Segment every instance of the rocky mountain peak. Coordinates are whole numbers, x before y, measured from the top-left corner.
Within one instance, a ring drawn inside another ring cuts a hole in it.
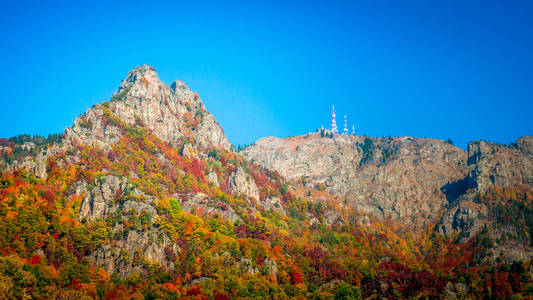
[[[175,80],[170,86],[173,91],[175,91],[179,89],[183,90],[187,90],[188,88],[184,81]]]
[[[194,141],[193,145],[199,149],[207,149],[215,147],[230,149],[231,145],[226,138],[222,129],[211,114],[207,111],[198,94],[192,91],[181,81],[176,81],[169,86],[160,80],[155,69],[147,65],[141,65],[131,70],[121,84],[118,90],[108,102],[103,103],[103,106],[96,106],[88,110],[86,114],[78,119],[73,127],[67,131],[67,135],[75,137],[77,141],[86,144],[98,143],[105,148],[105,144],[113,144],[120,135],[114,126],[108,122],[102,122],[102,116],[112,114],[126,124],[140,124],[154,132],[156,136],[169,143],[175,145],[183,144],[185,140]]]
[[[136,67],[128,73],[127,77],[124,79],[122,85],[133,84],[143,78],[150,80],[151,83],[160,81],[157,75],[155,68],[145,64],[146,65],[141,65]]]
[[[142,65],[136,67],[128,73],[126,77],[122,82],[115,96],[126,90],[127,92],[134,87],[141,87],[145,89],[150,90],[153,92],[161,86],[165,85],[159,78],[155,69],[148,65]]]

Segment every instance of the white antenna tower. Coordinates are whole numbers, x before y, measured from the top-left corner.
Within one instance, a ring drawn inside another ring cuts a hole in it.
[[[332,117],[332,126],[331,130],[332,134],[335,134],[339,132],[337,130],[336,119],[334,106],[333,104]]]
[[[344,119],[344,134],[348,135],[346,134],[348,134],[347,121],[347,116],[345,112]]]

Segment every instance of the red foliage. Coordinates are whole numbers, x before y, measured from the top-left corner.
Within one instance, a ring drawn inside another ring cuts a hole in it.
[[[306,256],[310,258],[312,262],[318,263],[319,262],[326,260],[328,254],[327,250],[322,249],[321,247],[315,246],[312,248],[307,250],[306,252]]]
[[[188,171],[193,174],[194,177],[196,178],[200,178],[203,176],[204,172],[204,164],[197,159],[194,159],[192,162]]]
[[[166,163],[163,168],[166,172],[165,172],[171,181],[175,182],[177,180],[178,176],[178,172],[176,168],[170,163]]]
[[[107,292],[104,296],[103,299],[107,300],[124,299],[128,299],[130,298],[129,294],[124,285],[121,285],[116,288]]]
[[[292,283],[295,284],[303,283],[305,281],[300,273],[300,272],[293,270],[291,273]]]
[[[177,289],[176,285],[172,283],[168,282],[166,283],[164,283],[163,286],[167,289],[171,291],[176,291]]]
[[[164,251],[166,258],[172,262],[176,261],[177,257],[176,253],[170,247],[166,246],[164,249]]]
[[[121,198],[123,193],[123,191],[119,189],[118,189],[115,192],[115,194],[114,198],[117,203]]]
[[[234,228],[234,231],[237,237],[240,238],[244,238],[248,237],[251,233],[250,229],[244,224],[242,224],[239,226]]]
[[[256,239],[266,240],[267,239],[267,235],[264,233],[262,233],[254,232],[253,237]]]
[[[379,267],[388,271],[386,277],[381,279],[385,279],[389,282],[406,297],[413,297],[422,291],[424,291],[430,294],[435,295],[443,290],[447,281],[441,278],[437,278],[432,274],[427,271],[413,271],[403,264],[392,262],[387,263],[382,263]]]
[[[187,291],[186,295],[189,296],[201,295],[202,294],[201,287],[199,284],[195,284]]]
[[[0,146],[3,147],[8,147],[13,148],[17,145],[13,142],[8,140],[9,139],[4,138],[0,138]]]
[[[70,287],[73,289],[77,290],[81,290],[81,282],[75,278],[71,280]]]
[[[41,260],[41,256],[36,254],[37,255],[35,255],[28,259],[28,262],[32,265],[36,265],[40,264]]]
[[[305,254],[311,261],[311,265],[314,269],[311,273],[316,280],[320,280],[327,281],[334,279],[345,279],[347,275],[345,271],[340,268],[334,261],[332,257],[329,255],[328,251],[320,247],[316,246],[312,248],[307,250]]]
[[[43,193],[43,198],[50,202],[54,202],[56,198],[56,196],[54,192],[50,189],[45,189]]]
[[[216,293],[214,299],[217,300],[228,300],[230,299],[226,294],[222,294]]]
[[[512,292],[512,287],[510,283],[509,282],[507,273],[501,272],[499,272],[494,275],[492,279],[492,283],[494,295],[495,297],[503,299],[507,299]]]

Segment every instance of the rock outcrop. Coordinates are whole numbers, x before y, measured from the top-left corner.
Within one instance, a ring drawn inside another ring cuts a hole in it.
[[[302,178],[314,185],[323,185],[330,191],[336,194],[348,204],[360,211],[382,218],[391,218],[399,220],[406,224],[421,225],[436,221],[444,205],[448,202],[445,194],[441,189],[444,185],[464,179],[466,175],[466,151],[440,140],[408,137],[394,138],[368,138],[357,136],[337,135],[333,138],[323,137],[313,133],[302,136],[281,139],[272,137],[263,138],[241,152],[248,159],[278,172],[293,182]]]
[[[240,165],[235,170],[230,177],[229,181],[230,187],[235,193],[246,195],[248,197],[253,198],[257,200],[259,199],[259,191],[252,176],[246,173]]]
[[[48,156],[47,152],[38,152],[35,156],[27,156],[19,160],[13,162],[9,165],[5,166],[8,171],[12,171],[22,169],[24,169],[34,174],[38,177],[43,178],[47,178],[47,168],[46,163]],[[47,151],[51,153],[55,152],[58,147],[59,146],[55,145]],[[0,163],[0,169],[3,167],[3,163]]]
[[[175,195],[177,199],[181,199],[181,205],[183,210],[192,213],[199,215],[205,215],[210,216],[218,214],[233,223],[237,221],[237,220],[242,221],[242,218],[236,213],[232,207],[223,202],[211,199],[206,195],[202,193],[196,193],[183,196]]]
[[[116,227],[114,233],[122,233],[119,239],[114,240],[113,246],[106,244],[99,248],[89,256],[96,265],[103,267],[107,272],[111,274],[115,272],[122,278],[126,278],[130,274],[143,272],[145,269],[143,265],[147,263],[156,264],[168,270],[175,270],[175,265],[172,259],[179,251],[179,246],[172,242],[169,237],[158,232],[158,230],[152,229],[145,231],[130,230],[128,231],[121,231],[121,227]]]
[[[174,145],[183,144],[183,139],[193,140],[198,147],[207,149],[213,146],[230,150],[231,145],[225,136],[223,131],[214,118],[205,108],[198,95],[190,90],[182,81],[176,81],[170,86],[161,82],[154,68],[143,64],[130,72],[120,86],[118,91],[109,102],[104,104],[107,108],[123,122],[127,124],[141,124],[150,130],[161,139]],[[76,143],[82,143],[88,145],[96,144],[102,147],[116,142],[121,136],[120,131],[112,124],[103,122],[101,116],[105,114],[105,109],[99,106],[95,106],[87,111],[85,115],[77,119],[74,126],[66,131],[68,138]]]
[[[110,233],[114,238],[112,246],[105,244],[98,248],[90,257],[96,264],[106,269],[110,274],[115,272],[124,278],[133,273],[142,271],[144,262],[156,263],[169,270],[174,270],[174,263],[171,259],[179,249],[166,235],[151,225],[158,216],[155,206],[158,200],[154,197],[147,195],[129,183],[126,178],[109,175],[98,179],[90,185],[82,181],[77,183],[73,188],[75,194],[84,195],[78,219],[83,222],[100,218],[104,220],[112,215],[115,219],[129,218],[131,214],[142,220],[143,228],[131,229],[126,229],[123,224],[117,223],[112,227]]]
[[[533,186],[533,137],[521,137],[514,145],[509,146],[481,141],[469,142],[468,151],[469,187],[475,188],[479,191],[485,191],[491,186],[507,187],[521,184]]]
[[[533,137],[522,137],[515,143],[509,146],[481,141],[471,142],[468,146],[468,166],[469,174],[467,178],[468,190],[451,203],[449,208],[443,215],[434,229],[438,232],[444,234],[451,238],[457,238],[464,241],[481,233],[485,230],[485,234],[492,243],[490,257],[511,261],[526,261],[531,258],[532,252],[530,245],[516,238],[518,235],[517,230],[512,224],[502,223],[495,212],[491,212],[497,204],[482,201],[484,193],[493,193],[496,186],[500,192],[506,188],[518,188],[526,190],[533,188],[533,156],[531,151],[533,147]],[[503,196],[493,201],[502,203]]]
[[[488,222],[488,209],[484,204],[475,202],[474,199],[475,195],[473,193],[469,193],[462,196],[444,213],[436,227],[437,231],[452,237],[459,235],[463,238],[468,238],[473,236],[481,230]]]

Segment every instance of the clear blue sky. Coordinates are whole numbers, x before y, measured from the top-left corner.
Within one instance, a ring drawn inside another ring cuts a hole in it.
[[[22,133],[42,134],[61,132],[91,105],[109,99],[129,70],[140,64],[148,64],[155,67],[163,81],[169,83],[176,79],[182,80],[202,98],[208,110],[215,115],[233,144],[246,144],[265,136],[288,136],[304,134],[324,125],[329,127],[331,105],[335,104],[339,116],[348,113],[350,126],[355,121],[357,134],[450,138],[463,149],[468,141],[482,139],[505,143],[516,140],[520,136],[533,134],[533,1],[419,1],[306,1],[287,3],[283,1],[202,2],[198,1],[171,1],[154,4],[149,1],[104,1],[84,1],[80,4],[52,1],[2,1],[0,13],[0,84],[2,107],[0,138]]]

